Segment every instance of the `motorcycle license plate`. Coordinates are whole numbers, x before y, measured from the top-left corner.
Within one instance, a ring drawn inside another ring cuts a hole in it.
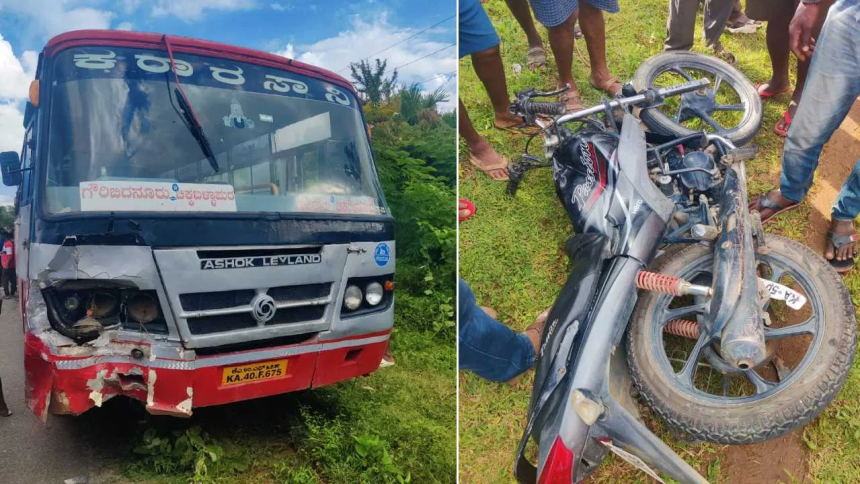
[[[759,278],[760,281],[764,286],[767,291],[770,298],[773,299],[784,300],[788,306],[795,310],[798,310],[806,304],[807,298],[801,294],[785,286],[775,282]]]
[[[224,367],[222,375],[222,386],[226,386],[284,378],[286,374],[288,360],[278,360],[254,363],[236,366]]]
[[[650,468],[647,464],[638,457],[620,448],[613,445],[611,440],[600,440],[600,442],[614,453],[635,467],[644,472],[654,479],[662,484],[666,484],[665,483],[654,470]]]

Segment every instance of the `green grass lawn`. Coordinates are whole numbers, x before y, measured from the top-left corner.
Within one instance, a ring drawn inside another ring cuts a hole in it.
[[[496,308],[501,319],[519,331],[525,329],[543,309],[552,304],[570,268],[562,246],[573,229],[555,196],[550,170],[529,171],[513,201],[505,195],[505,183],[494,182],[468,165],[468,148],[460,142],[460,197],[472,199],[478,208],[476,216],[459,226],[460,274],[473,288],[480,304]],[[513,385],[489,383],[470,373],[460,371],[460,482],[512,482],[513,457],[522,432],[532,381],[530,372]],[[842,392],[823,414],[803,431],[808,464],[808,476],[795,476],[798,482],[835,483],[860,482],[860,369],[857,362]],[[641,61],[661,51],[667,12],[666,0],[621,1],[621,13],[606,16],[609,69],[622,81],[630,79]],[[549,63],[544,73],[532,73],[525,69],[526,39],[502,0],[491,0],[485,5],[502,40],[502,51],[510,93],[530,87],[546,90],[556,87],[555,65],[547,45]],[[482,135],[505,156],[516,157],[524,148],[526,137],[494,129],[492,108],[468,58],[460,62],[460,93],[473,122]],[[751,195],[778,185],[782,140],[771,131],[789,101],[785,94],[773,102],[765,103],[763,129],[753,142],[763,148],[757,159],[747,165]],[[764,82],[771,76],[763,29],[754,35],[723,35],[723,44],[738,57],[737,67],[754,82]],[[657,428],[666,441],[712,482],[729,482],[723,471],[725,446],[709,444],[686,444],[673,439],[665,429]],[[822,235],[811,229],[816,216],[815,208],[807,202],[798,210],[782,216],[766,230],[791,237],[818,249]],[[649,482],[649,478],[618,459],[610,458],[589,482]],[[587,105],[600,100],[600,94],[588,85],[587,55],[583,41],[576,44],[574,74]],[[844,279],[856,303],[860,292],[860,278],[855,270]],[[510,67],[516,62],[524,67],[517,77]],[[698,27],[696,50],[704,51]],[[816,182],[812,195],[821,194],[821,182]]]
[[[377,371],[368,377],[358,378],[322,388],[216,407],[196,409],[191,419],[147,416],[136,402],[111,401],[102,412],[110,412],[97,420],[123,426],[130,435],[121,458],[111,463],[95,484],[240,483],[304,484],[319,483],[397,483],[401,482],[454,483],[456,474],[455,397],[455,359],[451,339],[411,330],[397,329],[396,325],[391,347],[397,362],[395,366]],[[183,439],[193,444],[184,446]]]

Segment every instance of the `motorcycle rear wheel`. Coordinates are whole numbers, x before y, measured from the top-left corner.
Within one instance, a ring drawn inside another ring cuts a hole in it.
[[[821,256],[802,244],[781,236],[766,235],[771,254],[757,254],[757,262],[779,282],[789,274],[808,299],[804,310],[813,314],[803,323],[781,327],[778,321],[765,331],[778,331],[768,343],[772,358],[755,369],[743,371],[730,368],[719,356],[719,351],[711,344],[703,344],[703,349],[696,353],[699,341],[690,353],[696,360],[690,365],[683,361],[680,374],[674,368],[670,350],[677,342],[662,330],[674,297],[642,290],[631,319],[627,347],[632,379],[647,404],[671,426],[700,440],[725,444],[748,444],[776,438],[804,425],[819,414],[839,392],[851,368],[857,344],[857,324],[851,298],[841,278]],[[657,259],[650,270],[665,274],[689,278],[708,285],[713,259],[712,249],[699,243]],[[778,346],[799,337],[812,341],[794,369],[788,369],[780,357],[791,359]],[[792,318],[789,307],[770,301],[765,309],[776,312],[784,310],[787,319]],[[777,383],[763,376],[769,372],[771,363]],[[687,306],[687,300],[679,300],[682,312]],[[688,306],[706,306],[699,299]],[[803,324],[810,332],[797,332]],[[692,369],[685,379],[683,367]],[[715,386],[721,395],[710,394]],[[722,383],[714,382],[714,371]],[[688,314],[684,319],[696,319]]]

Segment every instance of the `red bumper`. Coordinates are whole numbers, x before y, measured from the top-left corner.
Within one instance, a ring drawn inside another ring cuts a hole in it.
[[[48,346],[37,336],[27,333],[25,344],[25,367],[27,374],[27,402],[33,412],[45,420],[48,413],[80,414],[116,395],[125,395],[144,402],[149,413],[190,416],[193,408],[223,404],[327,385],[373,372],[377,369],[387,347],[390,331],[333,340],[306,342],[302,344],[215,355],[186,360],[131,356],[129,348],[138,347],[148,355],[152,352],[150,347],[127,342],[116,342],[117,352],[87,356],[52,355]],[[237,382],[225,377],[225,370],[233,375],[245,371],[266,379]]]

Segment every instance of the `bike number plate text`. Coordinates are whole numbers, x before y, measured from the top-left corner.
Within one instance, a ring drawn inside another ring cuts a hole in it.
[[[601,440],[600,442],[614,453],[640,470],[644,472],[657,481],[663,484],[665,483],[654,470],[650,468],[647,464],[638,457],[620,448],[613,445],[611,440]]]
[[[801,294],[785,286],[775,282],[759,278],[759,279],[764,286],[768,293],[769,297],[773,299],[784,300],[788,306],[795,310],[798,310],[806,304],[807,298]]]

